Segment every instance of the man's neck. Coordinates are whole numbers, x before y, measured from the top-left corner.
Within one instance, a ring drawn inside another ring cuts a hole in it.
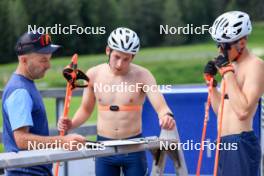
[[[15,73],[23,76],[31,80],[33,80],[33,79],[28,72],[27,72],[25,68],[20,65],[19,64],[15,72]]]
[[[240,56],[235,62],[238,64],[239,64],[245,61],[246,59],[247,61],[247,59],[250,54],[249,50],[246,48],[244,48],[244,49]]]
[[[109,66],[109,69],[110,73],[114,76],[125,76],[129,73],[130,69],[130,67],[126,70],[121,72],[117,72],[113,71]]]

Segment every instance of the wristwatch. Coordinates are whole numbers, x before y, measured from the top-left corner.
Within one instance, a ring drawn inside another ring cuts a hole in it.
[[[171,112],[167,112],[166,115],[168,115],[172,117],[173,119],[174,117],[174,116]]]

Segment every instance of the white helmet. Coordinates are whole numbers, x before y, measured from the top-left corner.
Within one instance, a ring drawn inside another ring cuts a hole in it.
[[[250,34],[252,30],[251,22],[248,14],[240,11],[231,11],[225,13],[221,15],[214,21],[211,32],[212,39],[219,43],[228,43],[236,41],[241,38]]]
[[[111,49],[120,51],[126,53],[132,54],[135,55],[139,50],[140,46],[140,42],[138,37],[136,33],[132,30],[127,28],[121,27],[118,28],[111,32],[110,36],[108,38],[108,45]]]

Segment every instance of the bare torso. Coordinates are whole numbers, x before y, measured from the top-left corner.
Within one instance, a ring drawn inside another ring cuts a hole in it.
[[[244,120],[239,119],[239,118],[232,108],[232,106],[230,103],[230,96],[229,99],[225,99],[224,104],[223,118],[222,127],[222,136],[228,135],[231,134],[238,134],[244,131],[249,131],[253,130],[253,118],[257,108],[257,101],[249,110],[249,112],[247,116]],[[246,91],[246,87],[249,86],[245,84],[245,80],[247,76],[249,76],[248,72],[253,72],[255,71],[250,68],[254,68],[253,64],[257,64],[260,62],[259,59],[255,58],[250,58],[242,63],[236,64],[234,64],[235,72],[240,74],[235,74],[235,77],[239,86],[240,89],[245,95]],[[227,91],[226,94],[230,94]]]
[[[106,64],[101,64],[95,68],[94,73],[92,80],[93,88],[97,104],[104,105],[116,105],[120,106],[129,105],[143,105],[145,97],[145,93],[140,88],[136,90],[135,85],[138,83],[142,83],[144,78],[144,69],[136,65],[131,64],[130,68],[127,74],[118,76],[111,73],[109,66]],[[97,133],[102,136],[115,139],[121,139],[126,138],[137,135],[141,133],[141,111],[102,111],[98,110],[97,129]],[[130,92],[125,89],[132,85],[134,87],[130,87],[132,91]],[[123,84],[123,87],[119,86]]]

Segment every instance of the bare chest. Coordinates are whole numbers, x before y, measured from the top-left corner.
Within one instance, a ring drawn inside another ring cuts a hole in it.
[[[115,77],[110,75],[104,75],[97,77],[98,78],[94,81],[94,85],[93,85],[95,96],[98,102],[99,103],[103,105],[111,105],[115,104],[120,105],[129,105],[142,104],[144,100],[145,95],[143,91],[142,90],[142,85],[143,85],[139,80],[139,79],[132,75],[126,76]]]

